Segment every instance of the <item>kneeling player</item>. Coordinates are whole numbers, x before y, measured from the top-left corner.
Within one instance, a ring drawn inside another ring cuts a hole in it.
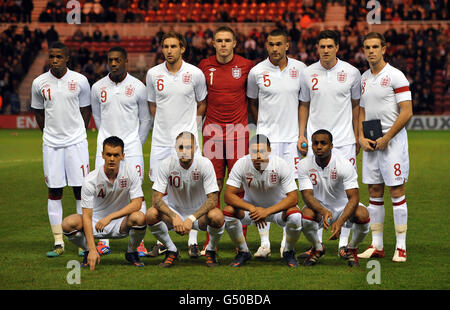
[[[160,265],[162,267],[171,267],[179,256],[179,252],[170,237],[168,230],[172,229],[180,235],[186,235],[193,229],[197,230],[208,231],[210,237],[210,241],[206,249],[206,264],[210,267],[217,267],[216,248],[224,230],[224,217],[220,209],[215,208],[218,201],[218,186],[213,166],[210,160],[196,153],[197,148],[195,136],[189,132],[181,132],[176,139],[176,154],[169,157],[162,161],[158,169],[153,187],[152,203],[153,207],[147,210],[146,221],[153,235],[167,248],[166,257]],[[167,190],[167,196],[163,196]]]
[[[114,136],[104,139],[102,156],[104,160],[104,165],[99,166],[86,177],[82,186],[81,197],[82,215],[76,214],[66,217],[63,221],[62,225],[64,233],[69,240],[84,250],[83,268],[89,265],[91,270],[95,270],[95,265],[100,262],[100,257],[95,244],[94,238],[100,238],[113,239],[130,237],[127,251],[125,255],[126,260],[135,266],[140,267],[145,266],[139,259],[137,249],[145,234],[145,215],[139,211],[144,197],[141,186],[141,181],[135,168],[123,161],[125,154],[123,153],[124,143],[120,138]]]
[[[226,222],[225,228],[238,249],[238,253],[230,266],[237,267],[242,265],[252,257],[242,232],[242,224],[247,225],[255,224],[264,228],[267,222],[275,222],[280,226],[286,228],[286,242],[283,254],[283,258],[290,267],[297,267],[298,263],[295,257],[294,247],[301,233],[301,214],[297,204],[298,200],[297,189],[292,169],[282,158],[271,154],[270,142],[266,136],[259,134],[250,139],[249,154],[238,160],[231,171],[228,179],[225,195],[225,201],[228,205],[223,210]],[[238,196],[242,185],[246,194],[243,199]]]
[[[349,266],[359,266],[357,251],[358,244],[365,238],[369,230],[369,213],[365,206],[359,203],[359,191],[356,171],[350,162],[336,153],[332,153],[332,134],[326,130],[322,129],[312,134],[312,148],[314,155],[307,157],[300,161],[298,174],[299,188],[306,206],[302,209],[302,225],[305,236],[312,244],[313,248],[303,264],[307,266],[315,265],[321,256],[325,254],[325,249],[319,239],[317,233],[318,229],[322,226],[327,230],[331,223],[331,232],[330,241],[339,238],[342,227],[353,228],[354,233],[352,239],[345,249],[345,257],[348,261]]]

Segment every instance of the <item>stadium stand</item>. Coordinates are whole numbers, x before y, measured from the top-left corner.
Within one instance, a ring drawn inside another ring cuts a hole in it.
[[[127,49],[134,63],[139,60],[139,77],[143,80],[147,69],[163,60],[160,48],[160,39],[165,30],[176,28],[185,34],[189,47],[185,60],[196,65],[201,59],[215,53],[212,44],[212,30],[216,27],[209,22],[229,22],[237,32],[238,44],[235,52],[257,63],[266,57],[264,45],[266,35],[274,26],[285,29],[291,37],[290,56],[299,59],[309,65],[318,59],[315,46],[317,34],[323,29],[339,29],[341,34],[339,57],[350,62],[363,72],[368,68],[361,46],[362,36],[370,30],[364,20],[367,14],[366,1],[352,0],[332,0],[328,1],[292,0],[277,1],[269,0],[180,0],[81,0],[83,27],[64,28],[66,12],[64,0],[35,1],[29,1],[36,9],[32,12],[33,20],[47,23],[34,23],[32,28],[38,28],[40,24],[45,25],[46,32],[40,34],[42,41],[48,43],[59,38],[51,28],[49,22],[62,31],[59,37],[70,47],[72,55],[71,68],[87,75],[91,84],[106,72],[105,53],[111,46],[119,44]],[[450,98],[448,78],[448,50],[447,39],[450,35],[450,28],[447,20],[448,1],[438,0],[421,1],[409,0],[388,0],[381,3],[382,22],[386,25],[382,28],[388,42],[387,61],[404,71],[411,83],[414,99],[414,110],[415,114],[450,113]],[[24,0],[19,7],[13,0],[0,0],[0,22],[16,23],[28,19]],[[0,83],[2,91],[12,86],[10,69],[12,61],[0,69]],[[129,32],[116,27],[105,27],[100,23],[112,23],[107,25],[153,25],[150,31]],[[4,46],[3,41],[9,39],[2,34],[2,52],[8,49],[8,43]],[[2,54],[2,63],[8,62]],[[440,19],[443,23],[431,23]],[[134,64],[132,70],[138,70]],[[38,51],[40,46],[32,51]],[[23,66],[25,74],[27,69]]]

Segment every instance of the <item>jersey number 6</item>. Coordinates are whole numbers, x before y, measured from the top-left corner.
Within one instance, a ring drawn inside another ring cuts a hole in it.
[[[163,79],[159,79],[156,81],[157,89],[158,91],[162,91],[164,88],[164,83],[163,85],[164,80]]]

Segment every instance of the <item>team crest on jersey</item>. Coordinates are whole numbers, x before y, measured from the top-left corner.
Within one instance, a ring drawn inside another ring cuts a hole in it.
[[[330,176],[331,180],[336,180],[337,178],[337,172],[336,168],[332,168],[334,169],[330,172]]]
[[[388,87],[390,84],[390,77],[388,76],[386,76],[382,78],[380,82],[380,86],[383,87]]]
[[[200,179],[200,175],[201,177],[200,171],[196,170],[195,170],[191,172],[192,178],[192,179],[194,182],[198,182]]]
[[[278,173],[272,170],[272,172],[270,172],[269,177],[269,182],[272,184],[277,184],[279,179],[279,177]]]
[[[72,80],[68,82],[68,90],[74,92],[72,91],[76,91],[77,85],[78,84],[74,81]]]
[[[127,188],[129,185],[129,179],[127,178],[121,178],[120,180],[119,178],[118,184],[119,182],[119,187],[122,188]]]
[[[185,84],[187,84],[191,83],[192,79],[192,74],[191,74],[188,72],[184,73],[183,72],[182,78],[182,82]]]
[[[127,86],[126,85],[125,91],[125,95],[129,97],[133,96],[135,89],[131,84]]]
[[[289,71],[291,78],[296,79],[298,77],[299,71],[295,68],[290,69]]]
[[[337,80],[342,83],[344,83],[347,79],[347,73],[345,73],[342,69],[342,71],[337,73]]]
[[[241,76],[241,68],[240,68],[236,66],[237,67],[232,68],[232,77],[236,79],[239,79]]]

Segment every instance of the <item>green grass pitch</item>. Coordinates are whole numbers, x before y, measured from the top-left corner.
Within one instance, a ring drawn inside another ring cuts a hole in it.
[[[221,241],[219,251],[220,266],[214,269],[206,268],[203,257],[192,261],[187,254],[187,238],[170,233],[181,252],[182,257],[173,268],[165,270],[157,267],[162,258],[144,258],[145,268],[136,268],[127,264],[123,257],[128,240],[111,240],[112,254],[104,257],[95,271],[81,270],[81,284],[68,284],[66,278],[69,271],[67,265],[70,260],[79,260],[75,246],[66,240],[66,251],[62,257],[48,259],[45,254],[54,244],[48,221],[47,210],[47,190],[43,178],[41,142],[41,132],[36,130],[0,130],[1,153],[0,158],[0,216],[1,220],[0,231],[0,289],[44,289],[81,290],[85,289],[232,290],[307,290],[342,289],[346,290],[363,289],[373,290],[400,289],[450,289],[449,240],[450,132],[409,132],[409,139],[411,168],[409,181],[406,186],[408,209],[408,232],[407,239],[408,261],[403,264],[395,264],[391,260],[394,251],[395,241],[392,208],[389,196],[385,193],[386,215],[384,238],[386,258],[377,260],[381,263],[380,284],[368,284],[367,277],[371,269],[367,268],[367,260],[361,260],[361,267],[351,269],[337,255],[337,241],[327,241],[330,232],[323,232],[327,253],[316,267],[290,269],[280,260],[279,247],[282,236],[281,228],[272,223],[270,234],[273,255],[266,261],[251,260],[245,267],[235,269],[228,266],[234,256],[234,247],[225,232]],[[63,201],[64,217],[75,212],[75,202],[70,188],[65,188]],[[250,249],[255,252],[259,244],[259,237],[255,225],[248,228],[248,241]],[[88,137],[92,168],[94,164],[96,133],[89,131]],[[151,201],[151,187],[147,177],[143,185],[146,201]],[[302,234],[297,245],[297,253],[308,248],[309,244]],[[360,196],[363,203],[368,204],[367,186],[360,183]],[[156,241],[148,229],[145,239],[148,248]],[[147,174],[150,145],[150,140],[145,145],[145,161]],[[369,245],[371,238],[370,234],[360,246],[361,251]],[[204,242],[205,232],[199,232],[198,238],[200,243]],[[361,153],[358,157],[358,168],[361,172]]]

